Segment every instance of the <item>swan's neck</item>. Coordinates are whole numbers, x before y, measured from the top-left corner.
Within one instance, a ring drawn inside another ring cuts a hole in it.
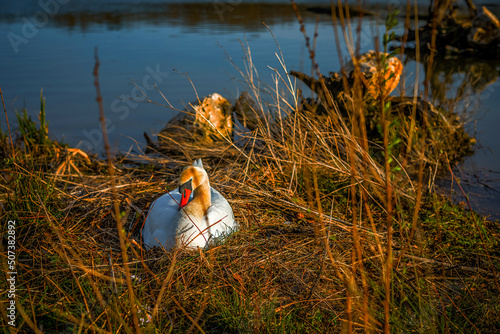
[[[211,201],[210,184],[207,180],[195,189],[193,193],[193,198],[184,208],[185,212],[191,217],[195,218],[199,221],[204,217],[208,209],[211,205]]]

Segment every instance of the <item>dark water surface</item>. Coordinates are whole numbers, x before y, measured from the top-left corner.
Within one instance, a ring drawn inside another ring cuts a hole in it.
[[[12,127],[16,124],[15,111],[25,107],[35,120],[38,114],[40,89],[44,91],[50,133],[53,137],[88,150],[103,151],[93,82],[94,48],[98,46],[100,62],[100,81],[112,144],[114,151],[126,151],[135,146],[135,141],[143,145],[143,131],[157,132],[176,113],[167,108],[152,104],[127,101],[130,97],[141,98],[134,82],[155,102],[165,103],[153,87],[153,82],[175,107],[180,108],[197,99],[190,82],[181,74],[188,74],[200,97],[216,92],[233,101],[245,88],[240,83],[241,77],[226,58],[228,54],[240,68],[244,68],[241,41],[247,41],[260,79],[265,83],[272,84],[273,68],[281,68],[275,54],[279,50],[264,21],[274,35],[285,57],[287,68],[309,72],[310,66],[303,36],[289,1],[164,1],[158,0],[136,1],[127,0],[89,1],[66,0],[38,1],[0,1],[0,81]],[[455,97],[462,82],[471,81],[470,72],[477,73],[476,84],[467,86],[459,104],[465,111],[471,133],[475,133],[478,141],[477,153],[462,166],[463,180],[470,180],[471,192],[477,190],[481,195],[478,207],[488,206],[487,213],[500,217],[500,113],[499,61],[444,59],[436,64],[436,76],[433,80],[433,97],[441,101]],[[330,17],[305,11],[306,6],[326,5],[330,1],[298,1],[307,31],[311,36],[318,17],[317,60],[323,73],[339,70],[339,64]],[[361,35],[362,52],[373,49],[373,37],[383,35],[382,20],[372,17],[364,17]],[[412,87],[416,64],[411,62],[405,67],[407,92]],[[368,1],[367,9],[377,13],[386,5]],[[389,1],[403,11],[407,1]],[[500,8],[496,2],[489,1],[491,10],[497,14]],[[419,78],[423,78],[423,65],[418,65],[421,69]],[[5,130],[6,126],[2,116],[1,127]],[[346,58],[347,52],[343,45],[342,53]]]
[[[240,1],[222,2],[225,7],[211,3],[189,3],[170,1],[67,1],[48,12],[35,1],[0,1],[2,12],[0,16],[0,82],[11,118],[15,121],[14,112],[26,106],[30,114],[36,116],[38,112],[40,89],[44,89],[50,133],[57,138],[86,149],[103,150],[96,131],[99,127],[93,82],[94,48],[98,47],[101,64],[100,81],[107,116],[110,120],[111,137],[116,149],[126,150],[135,143],[127,137],[142,141],[143,130],[157,131],[176,113],[172,110],[145,103],[126,102],[118,98],[141,97],[133,82],[142,88],[154,102],[164,103],[152,86],[155,82],[159,90],[178,108],[197,99],[190,82],[180,73],[189,75],[200,97],[217,92],[230,99],[235,99],[241,90],[236,79],[241,78],[225,56],[226,52],[243,69],[241,41],[247,40],[255,63],[264,81],[271,82],[271,70],[267,66],[278,67],[279,63],[274,55],[278,49],[263,21],[270,27],[280,44],[290,68],[303,69],[304,57],[304,43],[294,14],[287,2],[255,5]],[[336,59],[331,38],[331,25],[321,27],[321,58],[336,67],[329,58]],[[309,14],[308,21],[314,24],[313,16]]]

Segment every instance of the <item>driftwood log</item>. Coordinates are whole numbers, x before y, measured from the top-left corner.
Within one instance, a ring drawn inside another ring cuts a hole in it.
[[[500,21],[493,13],[484,6],[478,10],[471,0],[466,1],[471,15],[467,18],[456,18],[454,0],[439,0],[436,5],[431,3],[429,19],[425,25],[419,28],[418,41],[422,50],[429,51],[432,45],[433,36],[435,36],[435,41],[434,46],[438,53],[442,55],[446,54],[474,56],[484,58],[496,58],[500,57]],[[409,30],[407,37],[408,42],[416,41],[417,37],[416,30]],[[404,36],[399,36],[400,41],[404,40]]]

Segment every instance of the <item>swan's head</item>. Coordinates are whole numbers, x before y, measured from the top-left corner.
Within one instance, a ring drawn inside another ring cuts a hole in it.
[[[180,184],[179,191],[182,195],[181,199],[180,208],[184,207],[188,203],[191,193],[202,184],[208,181],[208,176],[202,164],[201,159],[199,159],[194,162],[192,166],[186,167],[182,172],[180,176]]]

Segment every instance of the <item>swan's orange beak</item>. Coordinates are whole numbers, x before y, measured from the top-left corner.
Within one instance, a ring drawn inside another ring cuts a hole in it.
[[[181,199],[180,208],[182,208],[188,204],[189,199],[192,192],[192,179],[191,179],[186,182],[182,184],[179,188],[179,192],[181,193]]]

